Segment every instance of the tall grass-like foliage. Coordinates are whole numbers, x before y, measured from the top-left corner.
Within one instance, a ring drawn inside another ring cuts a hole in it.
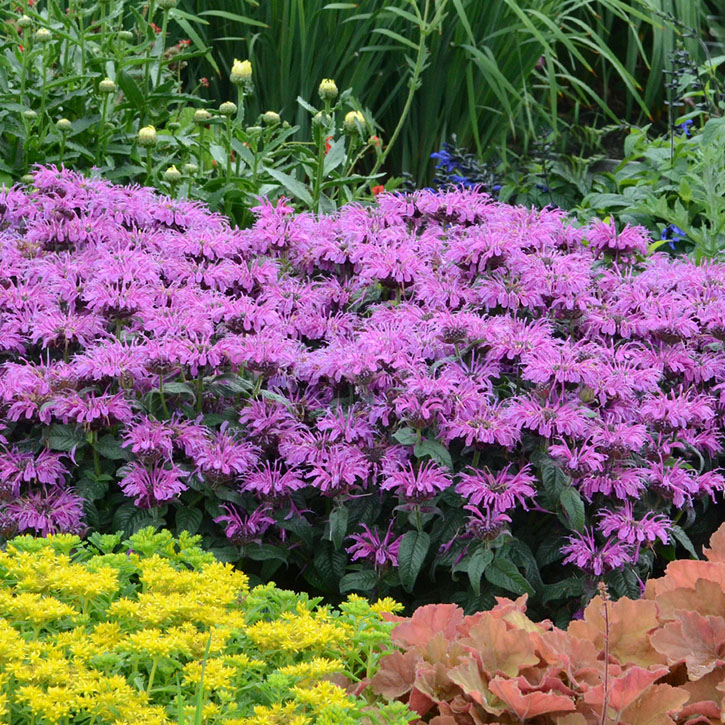
[[[665,55],[663,32],[671,39],[675,30],[666,30],[666,15],[656,13],[651,0],[604,0],[597,2],[578,0],[506,0],[494,3],[471,0],[451,0],[440,32],[427,39],[426,69],[398,147],[392,154],[392,168],[409,168],[422,179],[427,158],[443,137],[455,134],[462,143],[476,146],[480,153],[492,143],[514,138],[523,144],[538,135],[541,124],[557,129],[561,98],[572,98],[574,111],[592,109],[613,120],[621,119],[608,103],[615,80],[634,110],[646,111],[656,95],[648,86],[644,96],[634,74],[654,75],[653,87],[660,81]],[[298,92],[308,96],[321,78],[334,74],[341,87],[349,87],[371,107],[387,135],[391,133],[403,111],[410,77],[406,68],[415,64],[418,39],[417,12],[436,9],[442,3],[408,0],[386,3],[368,0],[357,3],[323,3],[318,0],[274,0],[262,3],[238,0],[224,3],[184,0],[183,6],[207,20],[206,36],[218,38],[216,56],[221,67],[229,67],[241,43],[258,68],[260,108],[293,109]],[[685,24],[704,16],[699,2],[692,2]],[[627,42],[611,51],[613,31]],[[308,122],[300,108],[298,122]],[[645,44],[639,35],[652,36]]]

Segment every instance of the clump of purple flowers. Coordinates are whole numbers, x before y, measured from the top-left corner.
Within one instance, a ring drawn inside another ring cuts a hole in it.
[[[589,527],[565,546],[566,559],[596,575],[637,560],[641,550],[669,540],[671,509],[691,509],[700,498],[720,495],[725,484],[715,465],[722,448],[725,401],[725,264],[698,265],[660,253],[646,255],[649,239],[644,229],[601,222],[578,228],[561,210],[507,206],[476,190],[419,191],[408,195],[381,194],[375,206],[350,205],[331,215],[296,214],[287,201],[259,203],[255,226],[241,231],[196,203],[159,196],[147,188],[125,188],[50,167],[37,170],[32,187],[0,192],[0,417],[6,422],[0,452],[0,516],[4,530],[79,531],[84,525],[82,490],[109,485],[109,500],[154,511],[161,520],[202,499],[218,533],[238,543],[287,540],[290,517],[323,525],[330,509],[367,497],[379,502],[377,517],[361,520],[348,551],[357,560],[395,566],[400,535],[411,528],[404,511],[466,506],[459,537],[489,542],[504,529],[516,533],[517,517],[532,510],[543,516],[540,458],[556,465],[587,507]]]

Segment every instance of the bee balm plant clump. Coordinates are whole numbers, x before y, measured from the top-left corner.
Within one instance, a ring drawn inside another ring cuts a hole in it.
[[[422,576],[442,598],[458,595],[470,607],[493,605],[492,593],[538,594],[532,602],[563,600],[562,617],[571,616],[603,576],[616,593],[638,594],[660,555],[673,556],[675,544],[693,548],[684,529],[695,521],[708,529],[707,504],[721,493],[724,481],[719,471],[725,379],[725,265],[698,266],[660,254],[648,255],[644,230],[600,222],[578,229],[563,212],[507,206],[473,190],[380,195],[374,206],[348,205],[332,216],[297,214],[285,201],[260,203],[254,228],[239,230],[197,204],[44,167],[29,186],[0,194],[0,416],[0,523],[5,534],[133,530],[150,524],[201,533],[208,548],[268,580],[284,566],[321,592],[414,593]]]

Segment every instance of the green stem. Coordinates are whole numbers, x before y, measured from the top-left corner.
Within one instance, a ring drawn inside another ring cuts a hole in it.
[[[313,210],[318,211],[319,202],[323,177],[325,154],[326,137],[327,129],[323,130],[322,127],[318,131],[320,135],[318,142],[318,146],[317,165],[313,188]]]
[[[47,83],[47,55],[45,45],[42,51],[42,66],[41,71],[42,75],[41,96],[40,124],[39,135],[41,144],[45,136],[46,124],[45,120],[46,106],[46,97],[47,93],[46,89]]]
[[[154,658],[152,662],[152,668],[149,677],[148,685],[146,690],[147,694],[150,694],[155,677],[158,662],[158,658]]]
[[[170,418],[169,410],[168,409],[164,391],[163,382],[163,376],[159,374],[159,389],[162,408],[165,418],[168,419]]]
[[[100,458],[96,446],[98,435],[96,431],[92,431],[92,449],[94,468],[96,477],[100,477],[102,475],[102,471],[100,462]]]
[[[226,116],[226,138],[227,152],[226,175],[227,179],[231,179],[232,173],[231,165],[232,163],[232,122],[230,116]]]
[[[472,467],[474,469],[478,468],[480,456],[480,450],[476,449],[473,454]]]
[[[203,371],[200,371],[199,375],[197,379],[197,389],[196,410],[197,414],[202,412],[203,395],[203,382],[204,378]]]
[[[146,184],[151,186],[152,182],[152,150],[150,146],[146,148],[146,172],[147,170],[146,179]]]
[[[96,165],[100,164],[101,160],[105,154],[105,128],[107,115],[107,111],[109,99],[109,94],[104,94],[102,104],[101,118],[99,124],[96,157]]]
[[[242,124],[244,119],[245,112],[244,105],[244,99],[245,93],[243,84],[237,86],[237,110],[236,121],[238,124]]]
[[[168,9],[163,11],[162,27],[160,35],[161,43],[161,49],[156,76],[155,87],[158,87],[161,81],[163,62],[168,23]]]
[[[148,97],[150,93],[149,83],[150,77],[151,56],[153,48],[155,44],[155,35],[152,26],[153,17],[155,10],[154,0],[150,0],[148,7],[148,15],[147,20],[148,26],[154,39],[154,42],[149,43],[147,48],[145,68],[144,71],[144,83],[143,87],[144,99],[144,105],[142,121],[141,126],[146,118],[148,107]]]

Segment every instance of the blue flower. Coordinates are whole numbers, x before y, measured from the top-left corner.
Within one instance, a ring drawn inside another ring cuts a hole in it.
[[[691,131],[690,129],[693,124],[693,119],[688,119],[677,124],[678,128],[682,130],[685,134],[687,138],[691,138]]]
[[[473,186],[473,182],[467,177],[455,174],[451,174],[450,181],[455,184],[459,184],[465,186],[463,187],[468,187]]]
[[[445,166],[447,171],[451,171],[456,167],[448,151],[444,149],[439,150],[441,151],[433,152],[429,157],[437,160],[436,168]]]
[[[664,228],[661,234],[661,240],[667,240],[671,249],[674,249],[676,243],[686,240],[687,238],[686,232],[675,225],[671,224]]]

